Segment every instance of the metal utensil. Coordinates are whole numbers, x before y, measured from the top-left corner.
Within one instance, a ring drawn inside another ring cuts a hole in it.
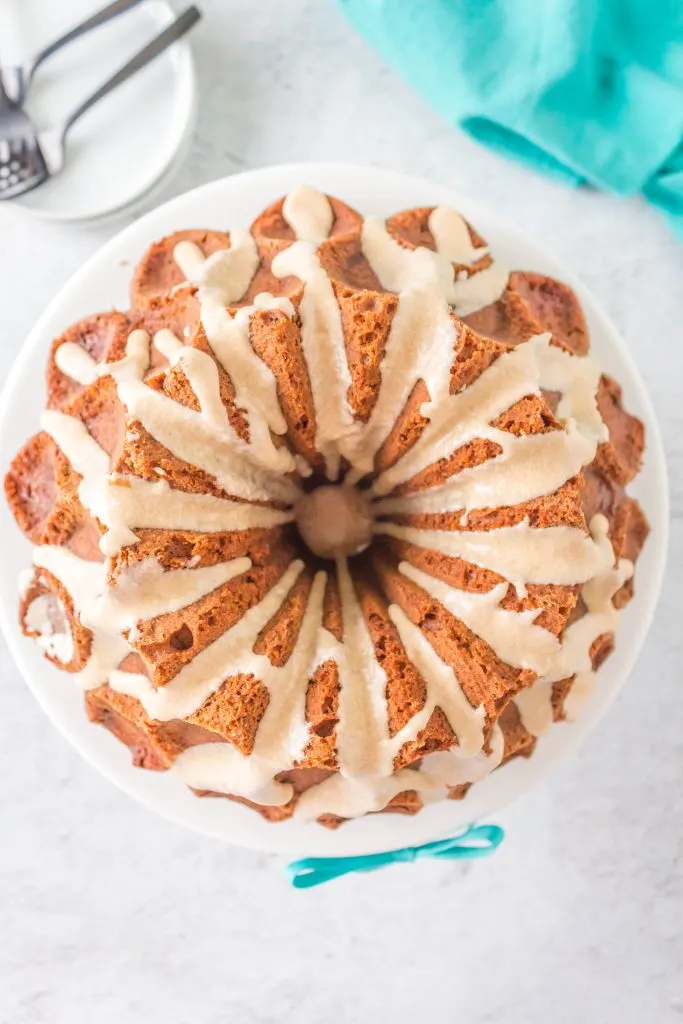
[[[13,103],[22,105],[36,69],[46,60],[71,42],[140,4],[141,0],[114,0],[114,1],[79,24],[75,26],[41,50],[22,65],[0,67],[0,80],[6,97]]]
[[[105,82],[56,127],[39,131],[25,112],[17,105],[11,102],[0,80],[0,200],[15,198],[42,184],[62,169],[65,161],[65,140],[70,129],[91,107],[163,52],[174,42],[181,38],[201,17],[200,11],[193,5],[184,12]]]

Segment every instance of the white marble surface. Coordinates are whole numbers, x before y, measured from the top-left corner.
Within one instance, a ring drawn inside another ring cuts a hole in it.
[[[573,760],[503,815],[509,838],[492,861],[463,867],[426,862],[344,880],[304,894],[287,888],[278,859],[223,847],[154,817],[108,785],[71,750],[42,715],[0,645],[0,1024],[133,1024],[145,1020],[177,1024],[235,1020],[256,1024],[337,1022],[462,1020],[470,1024],[672,1023],[683,1020],[683,731],[681,724],[683,509],[682,381],[683,249],[653,212],[640,203],[562,190],[479,149],[437,118],[347,27],[329,0],[201,0],[207,17],[194,37],[203,97],[194,151],[162,198],[235,170],[291,160],[346,159],[415,172],[453,185],[490,205],[554,250],[580,273],[621,329],[650,387],[667,439],[674,506],[670,566],[656,622],[634,674],[610,714]],[[2,378],[39,312],[72,272],[120,225],[83,229],[29,224],[0,209]]]

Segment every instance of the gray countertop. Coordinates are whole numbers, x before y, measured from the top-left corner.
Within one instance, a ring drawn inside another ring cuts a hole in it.
[[[302,159],[344,159],[414,172],[451,185],[490,206],[555,252],[583,278],[621,330],[648,384],[664,431],[672,480],[673,528],[669,570],[656,620],[634,673],[608,716],[575,757],[502,815],[509,837],[493,859],[472,867],[425,862],[348,879],[305,893],[287,888],[279,859],[222,846],[155,817],[99,777],[63,740],[38,708],[0,643],[0,1024],[133,1024],[137,1022],[336,1022],[462,1020],[470,1024],[576,1024],[667,1024],[683,1020],[683,728],[681,724],[683,567],[683,343],[683,247],[644,203],[561,189],[482,150],[440,120],[353,34],[329,0],[201,0],[207,17],[194,36],[201,88],[199,123],[192,155],[160,199],[237,170]],[[82,228],[30,224],[2,208],[1,380],[39,313],[76,268],[122,224]]]

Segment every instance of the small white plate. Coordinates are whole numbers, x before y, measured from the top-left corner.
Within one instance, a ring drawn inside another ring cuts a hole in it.
[[[67,138],[67,160],[63,171],[48,183],[7,204],[12,209],[53,221],[82,221],[109,216],[130,206],[168,178],[183,156],[194,125],[196,109],[195,70],[189,42],[184,38],[94,107],[74,127]],[[175,18],[175,13],[167,0],[149,0],[69,45],[38,68],[25,107],[39,128],[57,123]],[[4,64],[22,60],[103,5],[105,0],[72,0],[67,4],[38,0],[22,0],[21,4],[0,5],[0,58]]]
[[[24,345],[0,401],[0,467],[6,467],[23,439],[36,430],[45,395],[41,372],[52,339],[79,317],[111,306],[126,307],[130,271],[152,240],[183,227],[247,225],[265,206],[297,184],[306,183],[342,198],[363,212],[384,215],[413,206],[447,204],[463,212],[489,242],[494,253],[510,266],[548,273],[571,283],[580,297],[590,327],[593,352],[604,368],[622,384],[626,407],[646,422],[647,446],[643,468],[630,491],[642,504],[652,530],[636,569],[636,597],[625,610],[617,634],[616,651],[599,671],[597,688],[575,724],[558,724],[540,740],[532,758],[512,761],[473,788],[464,800],[434,803],[412,818],[399,815],[369,815],[331,832],[314,823],[267,824],[253,811],[226,799],[198,799],[170,774],[148,772],[132,767],[128,750],[103,729],[89,723],[72,679],[43,660],[35,644],[22,636],[17,623],[17,577],[31,561],[31,545],[20,535],[6,506],[0,502],[0,535],[5,539],[0,580],[0,619],[9,646],[30,688],[55,725],[96,768],[143,804],[184,825],[235,844],[280,853],[324,856],[361,854],[423,843],[452,834],[472,821],[487,817],[530,787],[559,760],[568,755],[602,715],[626,679],[641,648],[657,602],[666,555],[668,524],[668,489],[662,444],[650,400],[625,344],[585,288],[536,245],[483,208],[437,184],[388,171],[340,164],[304,164],[268,168],[223,179],[191,191],[156,209],[126,229],[89,260],[45,311]]]

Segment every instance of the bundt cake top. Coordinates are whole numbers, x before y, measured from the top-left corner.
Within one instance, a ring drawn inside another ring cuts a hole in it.
[[[615,543],[615,508],[640,461],[643,427],[625,413],[590,355],[584,320],[571,290],[541,275],[508,273],[461,215],[443,207],[412,210],[387,219],[361,217],[342,202],[302,186],[263,212],[248,231],[182,231],[154,245],[134,273],[131,312],[77,326],[54,343],[48,377],[50,400],[33,460],[32,499],[26,502],[26,458],[9,473],[7,491],[20,524],[38,545],[25,594],[25,629],[41,639],[46,652],[138,728],[177,730],[171,767],[189,785],[311,818],[326,814],[350,817],[381,809],[406,791],[433,800],[497,767],[506,752],[501,717],[510,706],[532,736],[552,723],[561,683],[566,711],[591,689],[598,646],[613,631],[638,548]],[[584,469],[606,479],[611,502],[586,504]]]

